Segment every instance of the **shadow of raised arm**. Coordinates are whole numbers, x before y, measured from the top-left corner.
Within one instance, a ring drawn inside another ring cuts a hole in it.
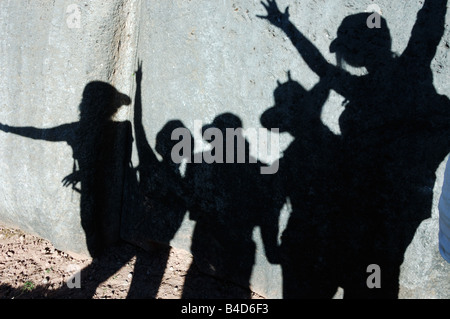
[[[413,28],[408,45],[403,54],[403,56],[408,56],[413,58],[419,66],[429,67],[430,64],[436,53],[437,48],[445,32],[445,19],[447,11],[447,0],[426,0],[422,8],[418,13],[416,22]]]
[[[335,72],[339,71],[339,69],[333,65],[327,62],[319,50],[314,46],[312,42],[303,35],[288,18],[290,18],[289,11],[289,7],[286,8],[285,13],[280,12],[275,0],[268,0],[267,4],[261,2],[267,12],[267,16],[256,15],[258,17],[267,20],[273,25],[281,29],[290,39],[294,46],[311,69],[318,75],[322,77],[334,71]]]
[[[139,161],[139,169],[141,180],[149,180],[152,173],[150,169],[159,163],[159,162],[150,145],[147,138],[144,126],[142,120],[143,115],[142,108],[142,80],[143,76],[142,65],[143,67],[142,61],[138,61],[138,69],[136,72],[136,89],[134,111],[134,125],[136,145]]]

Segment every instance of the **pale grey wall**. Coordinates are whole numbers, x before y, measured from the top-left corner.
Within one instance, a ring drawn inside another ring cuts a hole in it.
[[[0,83],[0,122],[13,126],[33,126],[39,128],[48,128],[78,121],[78,109],[84,88],[90,81],[99,80],[114,84],[117,89],[129,94],[131,82],[125,80],[132,77],[132,69],[125,66],[131,62],[125,56],[134,46],[128,46],[134,37],[126,14],[131,4],[126,1],[40,1],[1,1],[0,6],[0,35],[1,51],[0,68],[1,72]],[[61,180],[72,172],[72,150],[67,144],[33,140],[10,134],[0,133],[0,190],[2,195],[0,214],[2,221],[36,233],[53,241],[57,247],[79,253],[86,253],[84,234],[80,226],[79,195],[68,188],[63,188]],[[68,9],[75,3],[80,9],[79,28],[69,20],[75,12]],[[118,61],[119,53],[125,61]],[[123,49],[118,44],[122,37],[122,41]]]
[[[206,0],[135,1],[129,0],[99,1],[0,1],[0,71],[0,122],[15,126],[51,127],[78,120],[77,109],[84,86],[92,80],[102,80],[111,83],[119,90],[133,97],[133,75],[137,57],[144,62],[143,100],[145,128],[152,147],[157,133],[168,120],[181,119],[191,131],[196,120],[207,122],[222,112],[233,112],[241,117],[245,128],[260,128],[259,116],[274,104],[273,95],[278,80],[287,81],[286,72],[290,70],[294,79],[309,89],[318,81],[318,77],[309,69],[282,32],[255,16],[266,13],[259,0],[212,1]],[[0,132],[0,220],[38,234],[54,242],[57,247],[79,253],[87,252],[79,218],[79,195],[61,186],[61,180],[73,170],[71,148],[63,143],[34,141]],[[443,170],[439,169],[435,192],[435,199],[430,218],[423,223],[405,256],[401,279],[401,297],[433,297],[448,298],[448,266],[440,259],[437,246],[438,211],[437,206]],[[373,1],[339,0],[333,1],[295,1],[279,0],[281,9],[290,4],[292,21],[306,34],[329,61],[334,63],[335,59],[328,49],[343,18],[350,14],[364,11]],[[389,24],[393,40],[393,51],[401,53],[405,47],[422,1],[398,1],[378,0],[378,4]],[[280,267],[268,264],[261,249],[261,241],[256,230],[255,236],[259,251],[252,281],[255,290],[270,297],[280,297],[281,289]],[[448,52],[450,33],[447,29],[433,64],[435,86],[439,93],[450,96],[450,88],[448,84],[450,59]],[[339,133],[338,119],[341,111],[342,97],[333,92],[323,112],[323,120],[334,132]],[[193,223],[187,219],[172,245],[189,250]],[[81,9],[81,28],[69,28],[67,8],[76,3]],[[291,137],[281,135],[282,151],[289,145]],[[131,119],[131,115],[124,111],[119,119]],[[284,222],[289,213],[285,209]]]

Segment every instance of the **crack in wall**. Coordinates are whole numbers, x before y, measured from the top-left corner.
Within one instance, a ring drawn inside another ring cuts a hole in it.
[[[114,9],[115,19],[114,23],[115,28],[112,40],[111,55],[112,67],[107,80],[120,91],[131,95],[134,87],[134,74],[135,70],[139,30],[139,16],[141,0],[121,0]],[[125,120],[130,119],[132,112],[131,108],[127,108],[116,115],[115,120]]]

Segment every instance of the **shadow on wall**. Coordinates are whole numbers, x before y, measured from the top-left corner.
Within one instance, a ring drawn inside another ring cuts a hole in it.
[[[444,32],[447,1],[426,1],[419,13],[406,50],[398,56],[391,51],[391,37],[386,20],[380,16],[380,28],[369,28],[367,22],[371,17],[371,13],[361,13],[346,17],[338,29],[338,36],[329,49],[336,54],[338,66],[330,65],[313,44],[290,22],[288,9],[282,14],[274,0],[264,5],[269,15],[262,17],[285,32],[309,67],[320,77],[320,85],[325,89],[333,89],[345,98],[345,110],[340,119],[341,137],[334,136],[318,123],[317,113],[310,120],[309,104],[302,105],[304,90],[294,88],[287,102],[293,111],[287,117],[294,120],[289,126],[295,138],[284,158],[284,173],[280,174],[293,206],[293,213],[283,237],[282,251],[284,298],[311,297],[331,297],[338,286],[344,287],[345,298],[398,298],[399,270],[405,252],[421,222],[430,217],[436,170],[450,151],[450,99],[435,92],[430,65]],[[377,264],[383,273],[383,286],[379,289],[369,289],[367,285],[368,265]],[[345,63],[354,67],[365,67],[368,72],[365,76],[354,76],[345,70]],[[272,111],[263,115],[263,124],[272,127],[278,125],[269,118],[280,112]],[[321,103],[319,94],[314,103]],[[319,105],[311,110],[317,112]]]
[[[5,132],[33,139],[54,142],[65,142],[72,148],[73,156],[73,172],[64,178],[62,182],[64,187],[70,187],[81,194],[80,208],[81,222],[86,235],[86,239],[89,252],[92,256],[97,256],[107,246],[117,241],[120,227],[119,218],[122,205],[121,185],[124,173],[124,169],[130,160],[131,154],[131,122],[114,122],[112,118],[122,105],[131,105],[131,99],[127,96],[118,92],[115,88],[105,82],[90,82],[84,89],[82,100],[79,106],[79,121],[51,128],[15,127],[1,124],[0,129]]]
[[[132,235],[134,244],[152,250],[172,240],[186,215],[196,223],[191,248],[195,263],[206,273],[233,280],[248,288],[255,259],[255,244],[252,238],[254,228],[260,226],[267,260],[281,265],[283,272],[283,298],[332,298],[338,287],[344,287],[344,298],[398,298],[399,272],[405,251],[421,222],[430,217],[436,170],[450,151],[450,100],[435,91],[430,65],[444,31],[447,1],[426,1],[419,13],[407,49],[399,56],[392,52],[389,28],[384,18],[380,17],[380,28],[368,28],[369,13],[361,13],[346,17],[338,29],[338,37],[329,47],[337,56],[338,66],[328,63],[315,46],[290,22],[288,9],[282,14],[274,0],[264,4],[268,16],[259,16],[284,31],[307,64],[321,79],[309,92],[291,77],[274,92],[275,105],[260,116],[263,127],[289,133],[295,138],[280,160],[278,174],[261,175],[261,167],[268,167],[253,157],[231,163],[226,160],[234,150],[226,149],[220,154],[215,146],[219,136],[204,139],[213,146],[211,151],[201,153],[202,158],[216,158],[214,163],[195,162],[196,154],[185,152],[181,157],[187,162],[185,174],[181,174],[179,165],[172,160],[171,153],[178,140],[171,138],[174,130],[183,129],[192,144],[192,135],[180,120],[169,121],[158,134],[155,151],[150,147],[142,121],[142,62],[138,66],[134,116],[134,131],[139,167],[133,168],[130,164],[132,137],[130,122],[111,122],[111,116],[123,105],[130,105],[130,99],[106,83],[96,82],[87,85],[80,108],[80,121],[51,129],[20,128],[1,125],[0,130],[34,139],[69,143],[74,152],[74,172],[64,179],[64,184],[81,192],[81,216],[90,251],[94,255],[119,238],[119,231]],[[223,113],[202,130],[203,134],[213,127],[225,138],[222,145],[243,145],[247,155],[250,144],[239,132],[243,124],[237,114]],[[320,115],[331,89],[345,97],[345,110],[340,119],[341,136],[335,135],[322,123]],[[288,199],[293,211],[278,247],[278,220],[281,208]],[[368,266],[377,264],[382,271],[383,285],[377,290],[367,286]],[[207,294],[194,288],[196,284],[190,271],[186,277],[184,298],[207,298]],[[354,76],[345,70],[345,64],[368,69],[367,76]],[[144,296],[132,287],[128,297],[155,297],[158,288]],[[146,272],[138,257],[135,273],[144,276]],[[231,144],[225,129],[236,130]],[[161,267],[154,276],[162,278],[165,267]],[[250,298],[248,293],[239,293],[234,298]]]
[[[15,127],[1,124],[0,129],[5,132],[33,139],[54,142],[65,142],[72,147],[73,155],[73,172],[62,180],[63,187],[71,187],[75,191],[80,193],[80,210],[81,224],[86,236],[87,247],[91,256],[95,258],[99,257],[106,248],[117,243],[120,239],[120,217],[122,209],[122,196],[125,171],[131,161],[132,127],[131,122],[113,122],[113,117],[120,108],[131,104],[131,98],[119,92],[112,86],[103,82],[96,81],[86,85],[79,108],[79,121],[51,128]],[[109,275],[113,275],[122,265],[118,265]],[[95,285],[89,285],[92,289],[91,296],[95,293]],[[109,277],[97,279],[99,284]],[[83,271],[88,274],[89,269]]]

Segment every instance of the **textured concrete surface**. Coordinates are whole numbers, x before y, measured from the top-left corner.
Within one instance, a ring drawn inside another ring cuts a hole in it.
[[[263,6],[257,1],[226,1],[215,3],[208,1],[176,1],[153,3],[143,0],[140,14],[138,56],[143,62],[143,120],[148,139],[154,148],[157,132],[170,120],[179,119],[192,131],[197,143],[197,151],[201,150],[203,145],[199,132],[195,131],[195,121],[210,122],[219,114],[230,111],[241,118],[244,128],[260,128],[260,115],[274,104],[273,93],[277,86],[277,80],[287,82],[287,71],[291,71],[292,77],[307,89],[311,89],[318,80],[318,76],[309,69],[284,32],[255,16],[265,14]],[[438,172],[432,207],[428,217],[420,226],[405,255],[400,278],[400,297],[427,297],[448,298],[448,266],[440,258],[437,248],[438,213],[437,209],[442,173],[442,168]],[[336,63],[335,57],[329,50],[330,43],[336,38],[337,27],[347,15],[366,11],[372,2],[343,0],[326,3],[322,1],[312,1],[305,3],[278,1],[280,9],[290,5],[291,19],[297,28],[302,31],[331,63]],[[418,12],[422,5],[421,1],[400,2],[378,1],[377,3],[388,23],[393,40],[392,51],[401,54],[406,47]],[[282,275],[280,267],[269,263],[265,255],[259,229],[255,228],[253,237],[257,247],[251,281],[254,290],[271,297],[282,297]],[[448,52],[449,32],[447,28],[432,64],[435,87],[439,93],[449,95],[448,84]],[[340,129],[338,120],[343,109],[341,96],[332,91],[324,107],[321,118],[333,133],[340,134]],[[189,249],[195,222],[186,215],[184,221],[171,243],[175,246]],[[285,150],[292,140],[288,134],[281,134],[281,151]],[[286,205],[280,220],[281,231],[289,216],[289,209]],[[352,73],[360,75],[365,74],[365,70],[348,67]],[[260,158],[269,163],[274,158]]]
[[[157,135],[170,120],[180,120],[194,135],[197,153],[205,148],[196,123],[209,124],[217,115],[229,112],[239,117],[245,128],[261,128],[260,116],[274,105],[274,92],[278,85],[276,81],[287,82],[287,72],[308,91],[320,80],[300,56],[287,36],[279,29],[256,16],[266,13],[259,0],[213,1],[201,0],[145,1],[117,0],[107,2],[100,1],[76,2],[80,11],[80,29],[72,19],[77,10],[68,12],[71,1],[54,2],[35,1],[31,6],[24,1],[1,1],[0,6],[1,71],[0,86],[1,95],[0,122],[13,126],[51,127],[78,120],[78,108],[84,87],[93,80],[105,81],[134,99],[135,76],[138,58],[143,62],[142,97],[142,122],[149,145],[155,150]],[[10,134],[0,133],[0,194],[0,217],[2,221],[36,233],[51,240],[62,249],[82,253],[87,253],[85,234],[80,222],[80,195],[69,188],[62,187],[62,179],[73,171],[72,149],[63,143],[35,141]],[[443,163],[437,171],[431,208],[426,219],[422,221],[406,250],[399,277],[399,298],[449,298],[449,265],[440,258],[438,250],[438,201],[442,183]],[[336,64],[336,58],[329,48],[343,19],[349,15],[365,11],[373,1],[340,0],[331,2],[279,0],[278,5],[282,10],[289,5],[292,23],[305,34],[330,63]],[[123,215],[122,237],[145,246],[149,240],[169,241],[173,246],[191,251],[191,241],[196,223],[186,212],[180,221],[144,221],[153,215],[142,216],[133,202],[127,202]],[[406,46],[423,1],[396,2],[379,0],[377,4],[388,24],[392,37],[392,51],[401,55]],[[268,262],[264,248],[260,227],[253,227],[252,237],[255,244],[254,261],[250,278],[250,286],[260,294],[274,298],[282,297],[282,268]],[[439,94],[450,96],[448,81],[449,72],[450,15],[447,14],[445,32],[431,65],[434,86]],[[343,111],[344,98],[332,90],[321,115],[323,123],[337,136],[341,133],[339,118]],[[282,156],[294,138],[284,132],[280,137],[280,152],[267,156],[258,156],[261,161],[270,163]],[[287,202],[282,211],[279,222],[281,235],[289,217],[290,207]],[[125,109],[117,119],[133,121],[133,115]],[[364,75],[366,70],[348,67],[353,74]],[[140,162],[134,145],[133,164],[137,168]],[[130,191],[125,200],[136,200],[136,194]],[[146,224],[158,229],[144,231]],[[163,203],[154,210],[165,211]],[[168,203],[169,210],[173,211],[173,203]],[[252,147],[257,142],[249,138]]]
[[[133,70],[126,66],[133,62],[125,57],[133,47],[128,13],[132,3],[127,1],[79,1],[75,2],[67,1],[50,2],[46,1],[2,1],[0,5],[1,17],[1,56],[0,67],[2,75],[0,81],[1,99],[0,122],[11,126],[22,127],[50,128],[78,121],[79,117],[79,107],[85,87],[91,81],[104,81],[115,85],[118,90],[128,94]],[[2,133],[0,139],[2,159],[0,164],[2,201],[0,215],[3,221],[52,240],[57,247],[79,253],[86,253],[85,235],[80,224],[80,195],[70,188],[63,187],[62,180],[73,171],[73,152],[70,146],[63,142],[37,141],[11,134]]]

